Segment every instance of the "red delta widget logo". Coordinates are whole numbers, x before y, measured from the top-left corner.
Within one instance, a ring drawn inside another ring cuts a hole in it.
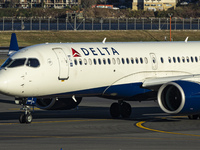
[[[119,55],[118,51],[114,48],[113,47],[109,48],[108,47],[105,47],[101,48],[80,48],[84,55],[87,56],[91,54],[94,55],[117,55],[115,54]],[[81,56],[73,47],[72,50],[73,57],[81,57]]]
[[[81,56],[76,50],[72,48],[72,53],[73,57],[81,57]]]

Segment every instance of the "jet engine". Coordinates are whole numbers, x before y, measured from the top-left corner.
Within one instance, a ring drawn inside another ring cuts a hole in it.
[[[37,99],[36,104],[37,107],[41,109],[50,110],[67,110],[72,109],[78,106],[82,99],[81,96],[80,98],[76,98],[76,102],[71,98],[49,98],[41,99]]]
[[[173,82],[167,83],[161,86],[158,92],[158,102],[161,109],[165,112],[171,114],[199,114],[200,112],[200,85],[197,83],[186,81],[177,81]]]

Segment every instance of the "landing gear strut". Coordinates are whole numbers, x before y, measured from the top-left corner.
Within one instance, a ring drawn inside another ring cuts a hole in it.
[[[122,101],[118,101],[118,103],[113,103],[110,107],[110,113],[113,118],[117,118],[120,117],[120,114],[122,118],[129,118],[131,114],[132,110],[131,105],[129,103]]]
[[[24,123],[28,124],[32,122],[33,116],[32,118],[31,111],[30,106],[29,106],[26,104],[27,100],[25,99],[19,99],[21,100],[16,100],[15,103],[18,104],[22,105],[21,111],[22,109],[24,112],[24,113],[20,115],[19,120],[20,123]]]

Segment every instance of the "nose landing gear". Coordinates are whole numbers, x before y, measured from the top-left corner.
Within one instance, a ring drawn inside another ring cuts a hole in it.
[[[24,113],[20,115],[19,120],[20,123],[24,123],[28,124],[31,123],[33,118],[30,111],[30,106],[24,105],[22,109],[23,111],[24,109]]]
[[[131,114],[132,110],[131,105],[129,103],[122,101],[118,101],[118,103],[113,103],[110,107],[110,113],[113,118],[119,118],[121,114],[122,119],[123,118],[129,118]]]
[[[31,123],[33,118],[31,114],[31,106],[35,106],[31,103],[31,105],[29,105],[26,103],[30,100],[28,99],[16,99],[15,102],[17,104],[23,105],[22,106],[21,110],[25,112],[24,113],[20,115],[19,120],[20,123],[24,123],[28,124]]]

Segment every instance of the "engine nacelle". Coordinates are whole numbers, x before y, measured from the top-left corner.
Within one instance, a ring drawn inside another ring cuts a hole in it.
[[[196,83],[187,81],[174,81],[176,82],[171,82],[163,85],[161,86],[158,92],[158,102],[161,109],[165,112],[171,114],[199,114],[200,112],[200,85]]]
[[[37,107],[41,109],[50,110],[67,110],[72,109],[78,106],[82,99],[83,98],[76,98],[77,102],[76,102],[71,98],[57,98],[59,99],[54,98],[50,98],[46,99],[47,98],[43,99],[37,99],[36,104]]]

